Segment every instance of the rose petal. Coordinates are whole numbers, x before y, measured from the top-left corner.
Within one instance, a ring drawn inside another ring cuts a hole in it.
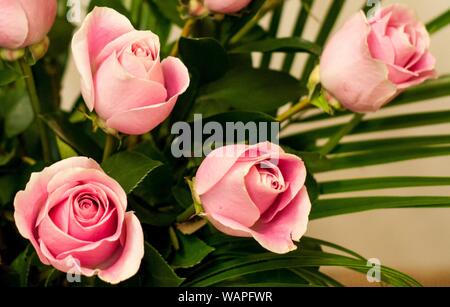
[[[281,194],[277,200],[265,213],[260,219],[265,222],[269,222],[274,219],[276,215],[292,202],[292,201],[300,191],[304,185],[306,180],[306,168],[303,161],[298,157],[294,155],[286,154],[281,154],[278,166],[282,173],[284,177],[284,179],[289,185],[284,193]]]
[[[113,284],[116,284],[134,275],[139,269],[141,261],[144,255],[144,242],[143,231],[140,222],[133,213],[130,212],[125,215],[125,231],[123,232],[124,246],[122,246],[121,254],[115,263],[107,268],[100,271],[98,275],[103,280]]]
[[[120,113],[116,113],[107,120],[107,126],[126,134],[135,135],[143,134],[148,132],[164,121],[171,113],[175,105],[179,95],[183,93],[189,86],[189,75],[187,69],[179,59],[173,58],[167,58],[161,63],[164,73],[165,85],[167,92],[167,96],[170,97],[168,101],[164,103],[156,104],[133,109]]]
[[[253,0],[206,0],[205,2],[205,6],[211,11],[226,14],[238,12],[248,5]]]
[[[11,49],[16,49],[22,46],[26,39],[28,34],[28,22],[27,17],[19,1],[4,0],[0,0],[0,5],[1,9],[0,14],[0,47]]]
[[[83,23],[81,28],[74,34],[72,41],[72,50],[75,64],[81,76],[81,86],[84,99],[90,111],[94,110],[94,90],[92,74],[95,70],[94,61],[101,51],[108,43],[126,33],[134,30],[130,21],[124,16],[112,9],[104,7],[99,8],[97,6],[93,11],[88,14]]]
[[[233,220],[214,213],[208,214],[208,217],[217,228],[226,234],[238,236],[246,236],[251,235],[265,248],[275,253],[283,254],[296,249],[296,245],[291,240],[299,241],[306,231],[311,205],[306,188],[302,188],[300,192],[286,208],[278,214],[276,218],[269,223],[260,223],[251,228],[245,226]]]
[[[227,172],[225,176],[215,185],[205,193],[199,196],[206,214],[214,213],[234,220],[247,227],[251,227],[260,218],[260,212],[258,208],[250,197],[245,186],[245,177],[248,173],[253,163],[240,162],[236,162]]]
[[[112,53],[103,63],[98,70],[95,77],[95,96],[96,102],[95,109],[101,118],[107,120],[116,115],[134,109],[159,104],[165,102],[168,95],[166,90],[162,84],[149,80],[135,77],[125,70],[118,61],[116,53]]]
[[[27,38],[23,44],[27,46],[42,41],[51,28],[55,20],[57,7],[57,2],[54,0],[19,0],[22,6],[27,17],[29,30]],[[3,11],[3,4],[0,3],[0,7],[1,7]],[[11,2],[18,2],[16,1],[8,1]]]

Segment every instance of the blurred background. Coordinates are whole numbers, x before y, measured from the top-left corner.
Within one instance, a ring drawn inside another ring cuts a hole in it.
[[[393,209],[366,212],[311,221],[307,235],[336,243],[356,251],[367,258],[378,258],[382,264],[398,269],[409,274],[426,286],[450,286],[450,209]],[[413,160],[385,165],[322,173],[317,176],[319,180],[330,180],[356,178],[394,176],[450,176],[450,154],[444,157]],[[450,8],[450,0],[399,0],[395,1],[383,0],[383,5],[394,3],[402,3],[413,8],[421,20],[425,23]],[[437,69],[440,75],[450,73],[450,26],[431,36],[431,51],[437,59]],[[428,101],[390,108],[371,115],[366,118],[375,118],[379,116],[406,114],[412,112],[450,110],[450,97]],[[364,193],[351,193],[350,196],[417,195],[450,195],[450,186],[427,188],[377,190]],[[314,40],[331,0],[316,0],[312,9],[313,18],[309,18],[303,38],[310,40]],[[386,138],[400,136],[450,134],[450,117],[449,123],[438,125],[392,131],[381,135]],[[69,63],[62,95],[64,96],[63,107],[70,107],[79,94],[79,80],[72,63]],[[287,0],[282,16],[282,25],[278,33],[279,37],[289,36],[294,25],[300,5],[299,0]],[[347,285],[364,286],[370,285],[363,275],[342,269],[326,268],[325,271]],[[347,0],[334,31],[342,25],[348,17],[358,11],[364,2],[363,0]],[[307,55],[298,54],[296,58],[291,72],[296,78],[300,76]],[[344,138],[344,142],[358,139],[369,139],[382,136],[373,133]],[[280,69],[284,54],[276,54],[272,59],[271,68]],[[305,125],[291,126],[286,133],[292,133],[298,130],[312,128]],[[267,29],[270,15],[260,23]],[[257,66],[262,56],[255,53],[254,62]],[[343,118],[333,123],[345,122],[349,118]],[[89,1],[83,1],[84,6]],[[173,37],[177,36],[176,30]]]

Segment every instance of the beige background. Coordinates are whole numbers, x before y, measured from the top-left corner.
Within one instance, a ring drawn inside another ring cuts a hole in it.
[[[310,223],[308,235],[340,244],[355,250],[368,258],[379,258],[383,264],[405,271],[426,285],[450,285],[450,209],[402,209],[375,211],[323,219]],[[321,174],[317,176],[319,180],[387,176],[450,176],[450,155],[445,157],[416,160]],[[432,51],[437,59],[437,69],[441,74],[450,73],[450,42],[450,26],[432,36]],[[420,19],[426,22],[450,7],[450,0],[413,0],[391,1],[385,0],[386,4],[397,2],[407,4],[416,10]],[[443,110],[450,110],[450,97],[381,111],[372,117],[389,114],[401,114],[418,111]],[[438,188],[397,189],[374,191],[367,193],[353,193],[352,196],[375,195],[450,195],[450,187],[436,187]],[[409,135],[450,134],[450,119],[448,124],[432,126],[415,129],[405,129],[381,134],[384,138]],[[312,12],[316,19],[309,19],[304,37],[313,41],[320,25],[316,20],[322,20],[331,0],[316,0]],[[289,36],[295,20],[299,5],[299,0],[286,0],[286,5],[282,17],[282,26],[279,37]],[[64,103],[62,107],[69,107],[78,94],[78,77],[70,63],[63,90]],[[367,285],[365,277],[345,270],[331,268],[324,270],[351,285]],[[338,21],[338,26],[361,7],[362,0],[348,0]],[[306,57],[298,54],[291,73],[299,77]],[[272,62],[272,68],[279,68],[284,55],[276,55]],[[346,139],[379,137],[380,134],[370,134]],[[290,131],[308,128],[301,125],[290,130]],[[255,55],[255,62],[259,60],[259,55]],[[267,26],[267,17],[262,24]]]

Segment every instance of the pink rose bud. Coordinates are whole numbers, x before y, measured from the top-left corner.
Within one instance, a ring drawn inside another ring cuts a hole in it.
[[[0,0],[0,47],[8,49],[16,49],[25,47],[42,41],[50,30],[54,22],[56,16],[57,0]]]
[[[205,6],[212,12],[225,14],[229,14],[236,13],[240,11],[244,8],[249,5],[252,0],[205,0]]]
[[[87,276],[98,275],[102,280],[114,284],[129,278],[137,272],[144,254],[144,246],[143,231],[139,221],[132,212],[126,212],[127,197],[121,186],[114,180],[105,174],[98,164],[93,160],[85,157],[75,157],[58,162],[38,173],[33,173],[24,191],[19,191],[14,200],[14,219],[21,235],[30,240],[42,262],[64,272],[77,273]]]
[[[322,84],[326,90],[348,109],[355,112],[371,112],[376,111],[389,102],[408,87],[419,84],[428,79],[435,77],[435,59],[429,51],[430,41],[429,35],[423,24],[416,19],[415,13],[400,4],[395,4],[380,10],[373,18],[367,20],[362,11],[356,14],[346,22],[344,26],[331,38],[322,54],[320,72]]]
[[[219,230],[231,236],[252,237],[265,248],[276,253],[286,253],[297,248],[293,241],[299,241],[306,231],[311,205],[305,184],[306,174],[306,169],[302,160],[296,156],[284,152],[279,146],[267,142],[251,146],[245,145],[231,145],[216,149],[207,156],[198,169],[195,179],[195,190],[201,201],[207,219]]]
[[[107,126],[122,133],[136,135],[147,133],[165,120],[170,114],[173,109],[178,97],[189,87],[189,76],[187,68],[178,58],[170,57],[160,62],[160,45],[158,36],[150,31],[136,31],[126,17],[112,9],[103,7],[96,7],[85,19],[80,29],[75,33],[72,43],[72,49],[75,63],[81,76],[81,86],[84,99],[90,111],[95,110],[100,118],[104,120]]]

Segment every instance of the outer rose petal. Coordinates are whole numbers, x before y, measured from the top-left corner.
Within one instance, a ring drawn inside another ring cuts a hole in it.
[[[124,233],[124,244],[122,252],[117,261],[108,268],[100,270],[99,277],[103,280],[115,284],[127,279],[135,274],[139,269],[141,261],[144,255],[144,242],[143,231],[140,223],[136,216],[130,212],[125,215],[125,226],[126,230]]]
[[[42,41],[46,35],[50,30],[56,18],[57,0],[19,0],[27,16],[29,30],[28,35],[22,46],[27,46]],[[15,2],[14,0],[9,2]]]
[[[16,49],[20,47],[24,42],[27,37],[28,33],[28,22],[27,17],[19,1],[4,0],[0,0],[0,47],[11,49]]]
[[[248,5],[253,0],[206,0],[205,5],[209,10],[214,12],[226,14],[235,13],[241,10]]]
[[[163,85],[157,82],[145,79],[137,78],[124,70],[118,61],[116,53],[114,51],[103,63],[99,68],[95,77],[95,102],[96,100],[95,110],[101,118],[107,120],[113,116],[133,109],[145,107],[151,105],[157,105],[166,101],[167,96],[167,92]]]
[[[179,95],[186,91],[189,85],[189,74],[187,69],[181,61],[177,58],[169,57],[164,60],[161,64],[163,69],[166,89],[169,98],[167,102],[136,108],[120,113],[115,114],[107,120],[107,126],[126,134],[137,135],[146,133],[154,128],[164,121],[171,113],[175,105]]]
[[[259,223],[251,228],[245,226],[233,220],[214,213],[209,214],[208,217],[213,224],[224,233],[235,236],[252,236],[265,248],[275,253],[283,254],[296,249],[296,245],[291,240],[298,241],[306,231],[311,205],[306,188],[303,188],[300,192],[286,208],[278,214],[276,218],[269,223]]]
[[[72,41],[72,50],[75,64],[81,76],[81,83],[82,93],[86,103],[91,112],[94,108],[94,97],[93,80],[92,75],[95,70],[94,61],[104,47],[110,42],[124,34],[134,30],[130,21],[124,16],[112,9],[104,7],[100,8],[96,7],[85,19],[81,27],[74,35]]]
[[[388,80],[388,70],[386,65],[377,60],[373,59],[369,50],[367,40],[370,31],[370,27],[362,11],[360,12],[346,22],[346,23],[330,40],[325,49],[321,59],[321,81],[326,90],[346,107],[346,108],[356,112],[366,112],[375,111],[395,97],[397,93],[397,88],[392,82]]]
[[[220,181],[204,194],[200,195],[201,201],[206,214],[217,214],[231,219],[247,227],[251,227],[260,217],[260,212],[258,208],[251,198],[246,188],[245,178],[253,164],[252,162],[236,162],[233,166]]]
[[[268,154],[278,160],[280,154],[284,152],[282,148],[272,143],[266,142],[253,145],[237,144],[221,147],[214,150],[207,156],[198,169],[196,175],[196,185],[195,189],[198,194],[204,194],[216,184],[238,160],[255,161],[259,159],[259,155],[255,156],[255,150],[259,150]]]

